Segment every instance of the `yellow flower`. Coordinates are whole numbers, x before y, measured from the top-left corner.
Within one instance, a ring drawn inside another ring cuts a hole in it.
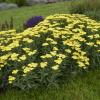
[[[97,40],[96,43],[98,45],[100,45],[100,40]]]
[[[36,63],[32,63],[28,64],[29,67],[33,67],[33,68],[37,67],[38,64]]]
[[[91,39],[93,39],[95,37],[92,35],[87,36]]]
[[[88,44],[86,45],[92,46],[95,44],[93,42],[89,42],[85,44]]]
[[[71,50],[69,49],[64,50],[68,53],[71,53]]]
[[[23,71],[25,74],[26,74],[32,70],[33,70],[33,68],[25,67]]]
[[[86,65],[90,65],[88,61],[85,62]]]
[[[8,79],[9,83],[11,84],[16,78],[12,76],[9,76]]]
[[[29,52],[28,55],[30,56],[34,54],[34,52]]]
[[[54,60],[55,63],[60,64],[62,63],[62,59],[60,58],[56,59],[58,60]]]
[[[18,72],[18,70],[14,70],[13,69],[12,74],[17,74]]]
[[[7,46],[9,47],[6,47],[2,50],[5,51],[11,51],[11,47]]]
[[[87,53],[82,51],[81,54],[83,55],[87,55],[85,54]]]
[[[65,58],[67,57],[63,54],[58,54],[57,56],[60,58]]]
[[[78,57],[76,56],[72,56],[73,59],[78,59]]]
[[[24,74],[21,76],[25,76],[24,77],[28,74]]]
[[[54,47],[53,50],[56,51],[59,49],[56,47]]]
[[[46,43],[43,43],[42,46],[48,46],[50,44]]]
[[[66,38],[66,36],[62,35],[62,38]]]
[[[0,64],[0,71],[4,66],[4,64]]]
[[[30,51],[30,48],[25,48],[27,47],[21,49],[25,50],[23,51]]]
[[[21,55],[23,56],[19,57],[20,60],[26,60],[26,56],[25,55]]]
[[[53,41],[53,39],[49,38],[45,39],[48,41]]]
[[[98,50],[96,51],[100,53],[100,50]]]
[[[40,64],[41,68],[45,68],[47,66],[47,62],[41,62]]]
[[[56,41],[52,41],[51,44],[57,44],[57,42]]]
[[[30,43],[34,41],[33,40],[28,38],[24,38],[23,41]]]
[[[78,62],[79,67],[85,67],[85,64],[82,62],[78,61],[77,64]]]
[[[47,58],[51,58],[53,56],[50,54],[46,54],[45,57]]]
[[[19,54],[13,53],[11,56],[11,60],[14,60],[12,61],[19,59],[17,58]]]
[[[28,54],[29,56],[33,55],[38,51],[34,50],[33,53],[31,50]]]
[[[43,59],[47,57],[44,55],[41,56],[42,60]]]
[[[59,35],[57,34],[53,34],[55,38],[59,38]]]
[[[100,38],[100,35],[99,34],[95,34],[94,37],[95,38]]]
[[[59,65],[54,65],[56,66],[52,66],[53,71],[54,70],[58,70],[59,69]]]
[[[58,53],[56,51],[52,51],[49,53],[53,56],[54,56]]]
[[[37,34],[33,36],[37,37],[41,37],[40,36],[39,34]]]

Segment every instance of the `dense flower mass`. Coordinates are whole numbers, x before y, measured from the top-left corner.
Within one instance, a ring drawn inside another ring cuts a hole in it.
[[[0,77],[2,81],[3,74],[8,79],[8,83],[18,87],[22,88],[22,85],[24,85],[23,88],[31,87],[36,86],[33,84],[39,84],[37,83],[44,84],[48,84],[45,82],[54,82],[60,74],[61,73],[67,73],[67,70],[72,71],[74,71],[82,69],[87,69],[87,68],[100,66],[100,23],[95,21],[84,15],[74,14],[57,14],[49,16],[44,20],[45,21],[39,23],[36,27],[32,28],[30,28],[21,33],[17,34],[15,30],[6,31],[0,32],[0,72],[2,73]]]

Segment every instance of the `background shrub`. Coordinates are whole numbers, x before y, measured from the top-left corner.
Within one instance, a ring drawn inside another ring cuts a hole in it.
[[[15,3],[20,7],[21,6],[25,6],[26,4],[26,0],[5,0],[5,2],[10,3]]]
[[[71,4],[70,11],[73,13],[78,13],[82,14],[86,12],[87,11],[96,11],[100,10],[100,0],[74,0],[76,1],[72,1]]]
[[[100,9],[100,0],[76,0],[74,1],[75,0],[71,1],[70,8],[69,8],[71,13],[85,14],[91,17],[92,15],[92,18],[96,19],[96,18],[100,20],[100,11],[99,13]]]
[[[0,2],[5,2],[5,0],[0,0]]]
[[[99,21],[100,19],[100,10],[96,11],[87,11],[83,14],[90,16],[92,19],[95,19]]]

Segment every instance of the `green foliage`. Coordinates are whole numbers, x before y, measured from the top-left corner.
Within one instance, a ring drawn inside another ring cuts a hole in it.
[[[96,20],[100,21],[100,10],[96,11],[86,11],[84,14],[92,18],[92,19],[96,19]]]
[[[36,27],[27,29],[27,30],[16,35],[14,30],[2,32],[0,32],[0,39],[1,43],[0,48],[0,57],[1,61],[0,65],[1,71],[0,69],[1,74],[0,78],[2,84],[9,84],[9,85],[23,89],[29,89],[34,87],[34,88],[42,86],[57,86],[58,83],[63,79],[68,79],[66,78],[68,75],[69,79],[72,74],[77,74],[78,72],[85,71],[90,68],[96,69],[95,68],[100,66],[100,52],[99,48],[100,44],[100,23],[85,16],[86,15],[72,14],[56,14],[54,15],[48,16],[43,22],[39,23]],[[5,40],[6,36],[8,38]],[[5,82],[4,80],[5,77]]]
[[[100,0],[74,0],[76,1],[72,1],[70,7],[70,12],[72,13],[76,13],[83,14],[88,11],[99,11],[100,9]]]
[[[100,0],[74,0],[76,1],[71,1],[69,8],[70,13],[76,13],[81,14],[85,14],[93,19],[98,20],[100,20]]]
[[[93,71],[86,73],[85,74],[80,76],[80,75],[76,77],[73,77],[73,78],[70,82],[62,83],[60,87],[61,88],[55,88],[53,87],[48,89],[46,88],[42,88],[44,87],[37,89],[33,89],[29,91],[22,91],[14,89],[9,89],[0,96],[0,100],[100,100],[100,78],[99,80],[100,76],[100,70],[97,70]]]
[[[5,0],[0,0],[0,2],[5,2]]]
[[[26,0],[6,0],[6,2],[11,3],[15,3],[19,6],[25,6],[26,4]]]
[[[4,31],[8,30],[13,29],[13,18],[11,17],[10,21],[5,21],[4,23],[0,23],[0,31]]]

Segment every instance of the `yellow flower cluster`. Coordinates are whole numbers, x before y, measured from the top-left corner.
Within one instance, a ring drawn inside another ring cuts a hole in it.
[[[23,69],[24,75],[28,73],[33,70],[33,69],[37,67],[38,64],[33,62],[27,65],[28,66],[23,66]]]
[[[99,54],[100,52],[100,22],[95,21],[84,15],[76,14],[56,14],[54,15],[48,16],[44,21],[39,23],[36,27],[32,28],[30,28],[21,33],[16,34],[16,31],[14,30],[0,32],[0,69],[1,71],[3,67],[9,66],[9,62],[12,62],[13,67],[18,67],[18,69],[22,70],[22,72],[23,76],[27,76],[26,75],[37,67],[44,68],[50,67],[51,69],[56,70],[60,69],[60,68],[66,60],[70,62],[73,60],[77,66],[84,69],[90,66],[90,58],[89,58],[92,51],[89,50],[95,50],[95,52]],[[15,76],[9,76],[8,81],[9,79],[9,83],[11,83],[15,80]],[[12,71],[12,74],[17,74],[18,70],[17,69]]]
[[[9,84],[11,84],[16,78],[12,76],[9,76],[8,81],[9,79]]]

